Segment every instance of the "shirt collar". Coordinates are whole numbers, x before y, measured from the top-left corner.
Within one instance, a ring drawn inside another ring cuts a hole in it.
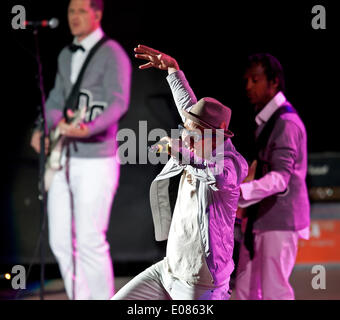
[[[78,42],[76,38],[74,38],[73,43],[81,45],[84,47],[85,51],[89,51],[104,35],[104,33],[101,27],[99,27],[91,33],[85,38],[80,42]]]
[[[260,125],[266,122],[267,122],[274,112],[286,102],[286,98],[282,92],[283,91],[279,91],[267,104],[257,115],[255,119],[257,125]]]

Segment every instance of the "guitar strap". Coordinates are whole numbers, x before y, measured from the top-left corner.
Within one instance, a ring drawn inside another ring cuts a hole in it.
[[[293,108],[291,104],[287,103],[276,110],[265,125],[255,142],[256,153],[257,167],[255,175],[255,179],[258,179],[262,177],[264,173],[264,166],[269,165],[259,159],[259,152],[267,146],[269,138],[274,128],[276,122],[280,116],[286,113],[297,113],[297,111]],[[254,242],[253,225],[257,218],[258,211],[261,203],[261,201],[257,203],[248,207],[247,210],[247,215],[248,219],[244,237],[244,245],[248,249],[250,256],[251,261],[254,256]]]
[[[67,116],[67,110],[70,109],[74,111],[78,109],[79,101],[79,93],[82,80],[86,69],[90,61],[96,52],[104,43],[110,39],[110,38],[105,35],[92,47],[92,48],[88,54],[84,62],[76,80],[68,97],[66,100],[63,112],[64,113],[64,117],[68,123],[72,120]],[[72,139],[66,139],[64,142],[64,147],[66,147],[66,155],[69,159],[70,151],[70,144],[74,143],[73,144],[74,148],[77,149],[76,145]]]
[[[92,48],[86,58],[86,59],[83,64],[76,81],[73,86],[71,91],[67,99],[66,100],[64,108],[64,114],[66,120],[67,118],[68,120],[66,112],[68,108],[74,111],[78,108],[79,98],[79,93],[81,82],[83,78],[86,69],[91,59],[102,44],[103,44],[110,39],[105,34]]]

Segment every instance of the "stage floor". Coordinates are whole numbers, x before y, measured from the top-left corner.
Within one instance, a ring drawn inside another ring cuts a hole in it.
[[[312,266],[296,266],[292,273],[290,281],[294,289],[296,300],[340,300],[340,265],[330,265],[326,266],[326,289],[321,289],[315,290],[312,286],[312,280],[315,275],[311,271]],[[45,281],[45,287],[44,300],[68,300],[64,288],[63,281],[59,278],[57,279],[52,279]],[[30,284],[30,288],[25,290],[19,299],[30,300],[37,300],[41,298],[39,296],[40,288],[37,282],[35,285]],[[115,278],[115,282],[116,290],[118,290],[128,282],[133,277],[124,277],[120,276]],[[4,300],[13,299],[13,292],[4,289],[0,291],[0,300]],[[234,299],[233,294],[230,300]]]

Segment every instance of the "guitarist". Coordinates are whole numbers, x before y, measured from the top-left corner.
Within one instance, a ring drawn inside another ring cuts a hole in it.
[[[46,100],[47,122],[49,130],[57,128],[66,139],[62,150],[61,169],[55,173],[48,192],[48,220],[50,246],[58,262],[68,297],[72,299],[109,299],[114,293],[113,270],[109,247],[106,237],[112,203],[119,182],[119,164],[116,154],[116,135],[120,118],[128,109],[130,89],[131,63],[125,51],[116,41],[106,38],[101,27],[101,20],[103,12],[103,0],[71,0],[68,7],[68,23],[74,39],[72,44],[62,50],[58,58],[58,69],[54,87]],[[77,126],[69,123],[64,117],[70,109],[75,111],[86,106],[86,113],[83,122]],[[31,141],[32,146],[38,153],[40,150],[39,141],[42,132],[35,129]],[[90,52],[99,43],[94,54]],[[79,85],[78,91],[73,89]],[[47,138],[46,143],[47,148],[49,143]],[[82,78],[79,84],[80,73]]]
[[[299,236],[308,240],[309,235],[310,213],[310,208],[305,180],[307,169],[307,144],[306,131],[303,123],[295,110],[284,96],[284,80],[282,67],[278,60],[270,54],[255,54],[248,58],[245,75],[247,96],[250,102],[255,108],[257,129],[255,133],[256,141],[256,160],[250,168],[248,178],[241,185],[241,194],[238,207],[246,207],[247,223],[244,236],[244,242],[241,246],[235,284],[236,299],[294,299],[294,292],[289,283],[289,277],[294,266],[296,256]],[[254,168],[257,163],[256,174]]]

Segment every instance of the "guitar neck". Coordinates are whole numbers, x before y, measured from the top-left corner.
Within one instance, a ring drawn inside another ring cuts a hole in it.
[[[53,150],[55,146],[59,143],[60,140],[64,140],[66,136],[62,136],[58,127],[56,127],[53,131],[53,132],[50,138],[51,142],[50,150]],[[81,110],[78,110],[74,115],[74,117],[70,118],[71,117],[66,117],[66,123],[72,125],[77,125],[81,120]]]

